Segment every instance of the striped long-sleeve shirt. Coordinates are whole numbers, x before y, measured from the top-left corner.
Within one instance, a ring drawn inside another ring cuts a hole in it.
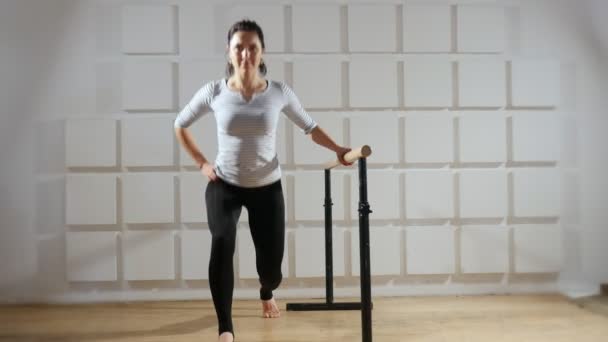
[[[227,78],[207,83],[199,90],[177,116],[174,123],[174,127],[188,127],[203,115],[212,111],[216,117],[217,129],[218,152],[215,162],[217,176],[229,183],[243,187],[258,187],[273,183],[281,178],[281,170],[276,151],[276,135],[279,113],[282,112],[307,135],[318,125],[305,111],[293,91],[282,82],[268,81],[266,89],[256,94],[247,102],[241,94],[228,88]]]

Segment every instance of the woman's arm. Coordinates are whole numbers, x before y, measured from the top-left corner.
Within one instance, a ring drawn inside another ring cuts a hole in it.
[[[321,127],[317,125],[310,133],[311,137],[314,142],[335,152],[337,156],[339,161],[344,165],[352,165],[352,163],[349,163],[344,160],[344,155],[352,149],[337,145],[334,141]]]
[[[213,167],[204,156],[199,149],[196,144],[192,135],[187,128],[179,127],[175,127],[175,133],[178,141],[192,158],[195,162],[198,167],[210,180],[215,181],[217,177]]]

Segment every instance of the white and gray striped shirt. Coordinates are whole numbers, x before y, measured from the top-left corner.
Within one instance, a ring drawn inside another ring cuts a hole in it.
[[[206,113],[213,111],[217,122],[218,153],[215,162],[217,176],[229,183],[243,187],[257,187],[271,184],[281,178],[281,170],[276,151],[276,134],[279,115],[281,111],[306,134],[310,133],[317,124],[305,111],[293,91],[282,82],[268,81],[265,91],[254,94],[250,100],[246,101],[239,92],[229,90],[226,78],[206,83],[193,97],[177,116],[174,123],[174,127],[187,127]]]

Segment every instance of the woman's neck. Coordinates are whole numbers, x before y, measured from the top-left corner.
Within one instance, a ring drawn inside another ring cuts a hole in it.
[[[240,90],[249,90],[254,89],[258,86],[260,82],[260,78],[256,73],[251,74],[249,73],[239,74],[237,73],[232,76],[232,82],[234,87]]]

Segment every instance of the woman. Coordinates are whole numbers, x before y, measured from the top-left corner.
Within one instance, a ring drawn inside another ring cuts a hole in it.
[[[265,80],[266,68],[262,58],[265,46],[263,32],[254,21],[243,20],[233,24],[228,33],[228,53],[227,78],[206,83],[178,115],[175,121],[175,131],[178,141],[194,160],[204,176],[209,179],[205,194],[209,227],[212,237],[209,277],[210,287],[219,325],[219,341],[233,341],[234,335],[231,314],[232,299],[234,283],[232,262],[235,248],[236,226],[243,205],[248,209],[250,228],[256,252],[256,264],[261,286],[260,293],[264,318],[280,317],[280,312],[271,292],[279,286],[282,278],[281,269],[284,247],[285,226],[284,221],[284,201],[281,184],[281,171],[275,148],[277,123],[281,111],[306,134],[310,134],[313,141],[335,152],[342,164],[351,165],[344,160],[344,156],[350,149],[336,144],[304,110],[292,90],[285,83]],[[207,160],[198,148],[187,128],[196,120],[212,110],[216,116],[218,140],[218,153],[214,164]]]

